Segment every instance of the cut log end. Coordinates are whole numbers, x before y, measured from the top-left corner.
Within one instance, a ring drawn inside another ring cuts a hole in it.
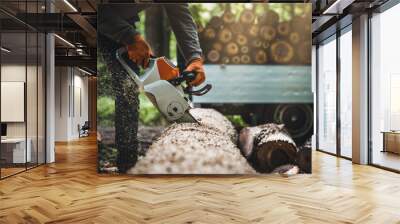
[[[239,142],[242,153],[253,167],[259,172],[266,173],[272,172],[277,167],[288,164],[295,164],[297,156],[297,149],[296,145],[284,128],[283,125],[271,124],[260,125],[260,126],[245,128],[240,132]]]

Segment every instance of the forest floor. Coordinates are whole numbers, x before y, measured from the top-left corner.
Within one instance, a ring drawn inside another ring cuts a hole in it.
[[[141,126],[143,125],[139,126],[138,134],[139,148],[139,155],[145,155],[146,152],[149,147],[152,143],[154,141],[160,136],[165,127],[161,126]]]

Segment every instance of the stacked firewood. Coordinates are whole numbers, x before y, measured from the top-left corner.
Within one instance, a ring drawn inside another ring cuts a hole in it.
[[[283,21],[279,14],[271,9],[263,8],[262,13],[256,13],[256,5],[251,9],[243,9],[238,17],[232,12],[228,4],[224,12],[221,16],[214,16],[210,20],[204,27],[199,24],[199,37],[204,53],[206,63],[215,64],[311,64],[311,22],[306,15],[293,15],[289,21]]]

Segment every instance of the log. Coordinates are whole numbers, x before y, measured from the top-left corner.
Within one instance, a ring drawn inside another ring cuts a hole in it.
[[[244,25],[238,22],[236,22],[234,23],[230,25],[229,24],[229,29],[231,30],[233,34],[241,34],[245,32],[245,27],[243,26]]]
[[[212,44],[212,49],[219,51],[222,51],[223,49],[223,45],[221,43],[217,42],[216,42]]]
[[[268,50],[270,47],[270,42],[266,41],[265,40],[262,44],[262,48],[265,50]]]
[[[258,126],[245,128],[240,132],[239,143],[242,153],[257,172],[268,173],[280,166],[290,164],[296,164],[296,158],[298,150],[295,143],[286,130],[285,130],[283,125],[280,125],[271,123]]]
[[[260,28],[258,24],[254,24],[250,26],[248,33],[250,37],[258,37]]]
[[[260,32],[260,36],[266,41],[273,41],[276,37],[277,32],[275,28],[269,25],[265,25],[261,26]]]
[[[233,35],[229,28],[224,28],[220,30],[218,34],[218,39],[220,42],[225,44],[231,41],[233,37]]]
[[[252,38],[250,45],[250,46],[254,48],[258,48],[262,47],[263,41],[261,39],[257,38],[253,39]]]
[[[245,35],[241,34],[237,34],[236,37],[236,43],[241,46],[243,46],[247,45],[248,41],[248,39]]]
[[[231,60],[233,64],[240,64],[240,56],[237,55],[231,58],[233,59]]]
[[[136,165],[129,170],[127,174],[256,174],[255,170],[250,166],[235,144],[237,134],[233,126],[223,115],[216,111],[211,109],[194,109],[190,111],[196,118],[200,120],[200,124],[194,123],[186,123],[174,124],[166,129],[162,134],[149,148],[145,156],[140,158]]]
[[[226,55],[231,57],[237,55],[239,52],[239,48],[237,44],[233,42],[230,42],[226,45],[225,50]]]
[[[222,56],[221,63],[224,64],[229,64],[231,60],[230,59],[228,56],[224,56],[223,58]]]
[[[243,65],[244,64],[250,64],[251,60],[250,56],[246,54],[242,55],[241,54],[240,61]]]
[[[268,59],[267,60],[267,55],[265,51],[263,50],[258,50],[253,53],[253,61],[257,64],[264,64],[266,63]]]
[[[273,42],[271,46],[271,57],[276,63],[283,64],[289,63],[293,58],[295,53],[294,52],[294,48],[287,42],[282,40],[278,40],[278,41]]]
[[[249,48],[246,46],[242,46],[240,49],[240,53],[245,54],[247,54],[249,52]]]
[[[311,54],[311,50],[312,46],[311,45],[311,41],[307,41],[300,43],[298,47],[297,46],[297,50],[296,54],[298,63],[303,64],[311,64],[311,59],[312,55]]]
[[[286,21],[284,22],[280,22],[277,27],[277,32],[279,36],[284,37],[288,36],[290,32],[290,23]]]
[[[231,12],[230,5],[231,4],[227,3],[227,7],[222,16],[222,21],[223,19],[224,25],[226,25],[233,24],[235,21],[235,15]]]
[[[296,46],[300,44],[299,43],[301,42],[301,37],[299,32],[291,32],[289,35],[289,41],[292,45]]]
[[[299,148],[297,155],[296,163],[303,172],[307,173],[311,173],[312,171],[312,160],[311,147],[311,143],[309,140],[308,142]]]
[[[204,38],[206,40],[213,40],[215,39],[217,34],[216,35],[216,30],[213,28],[209,26],[207,26],[203,32]]]
[[[244,9],[241,13],[239,20],[242,24],[249,25],[253,23],[254,23],[256,16],[253,10],[254,9]]]
[[[220,51],[215,50],[211,50],[207,53],[207,57],[206,57],[208,61],[212,63],[216,63],[220,60],[221,56],[219,52]]]
[[[258,17],[258,23],[261,25],[269,25],[275,27],[278,25],[279,21],[279,14],[274,11],[275,10],[266,9],[264,13]]]
[[[292,32],[305,33],[307,32],[307,27],[310,22],[307,18],[308,17],[302,16],[297,16],[299,15],[295,16],[294,16],[290,22],[291,24]]]

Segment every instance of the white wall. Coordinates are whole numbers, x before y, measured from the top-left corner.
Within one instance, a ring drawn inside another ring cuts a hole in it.
[[[55,141],[67,141],[79,138],[78,125],[83,125],[85,121],[88,121],[88,78],[81,72],[78,69],[70,67],[56,67],[56,76],[55,107]]]

